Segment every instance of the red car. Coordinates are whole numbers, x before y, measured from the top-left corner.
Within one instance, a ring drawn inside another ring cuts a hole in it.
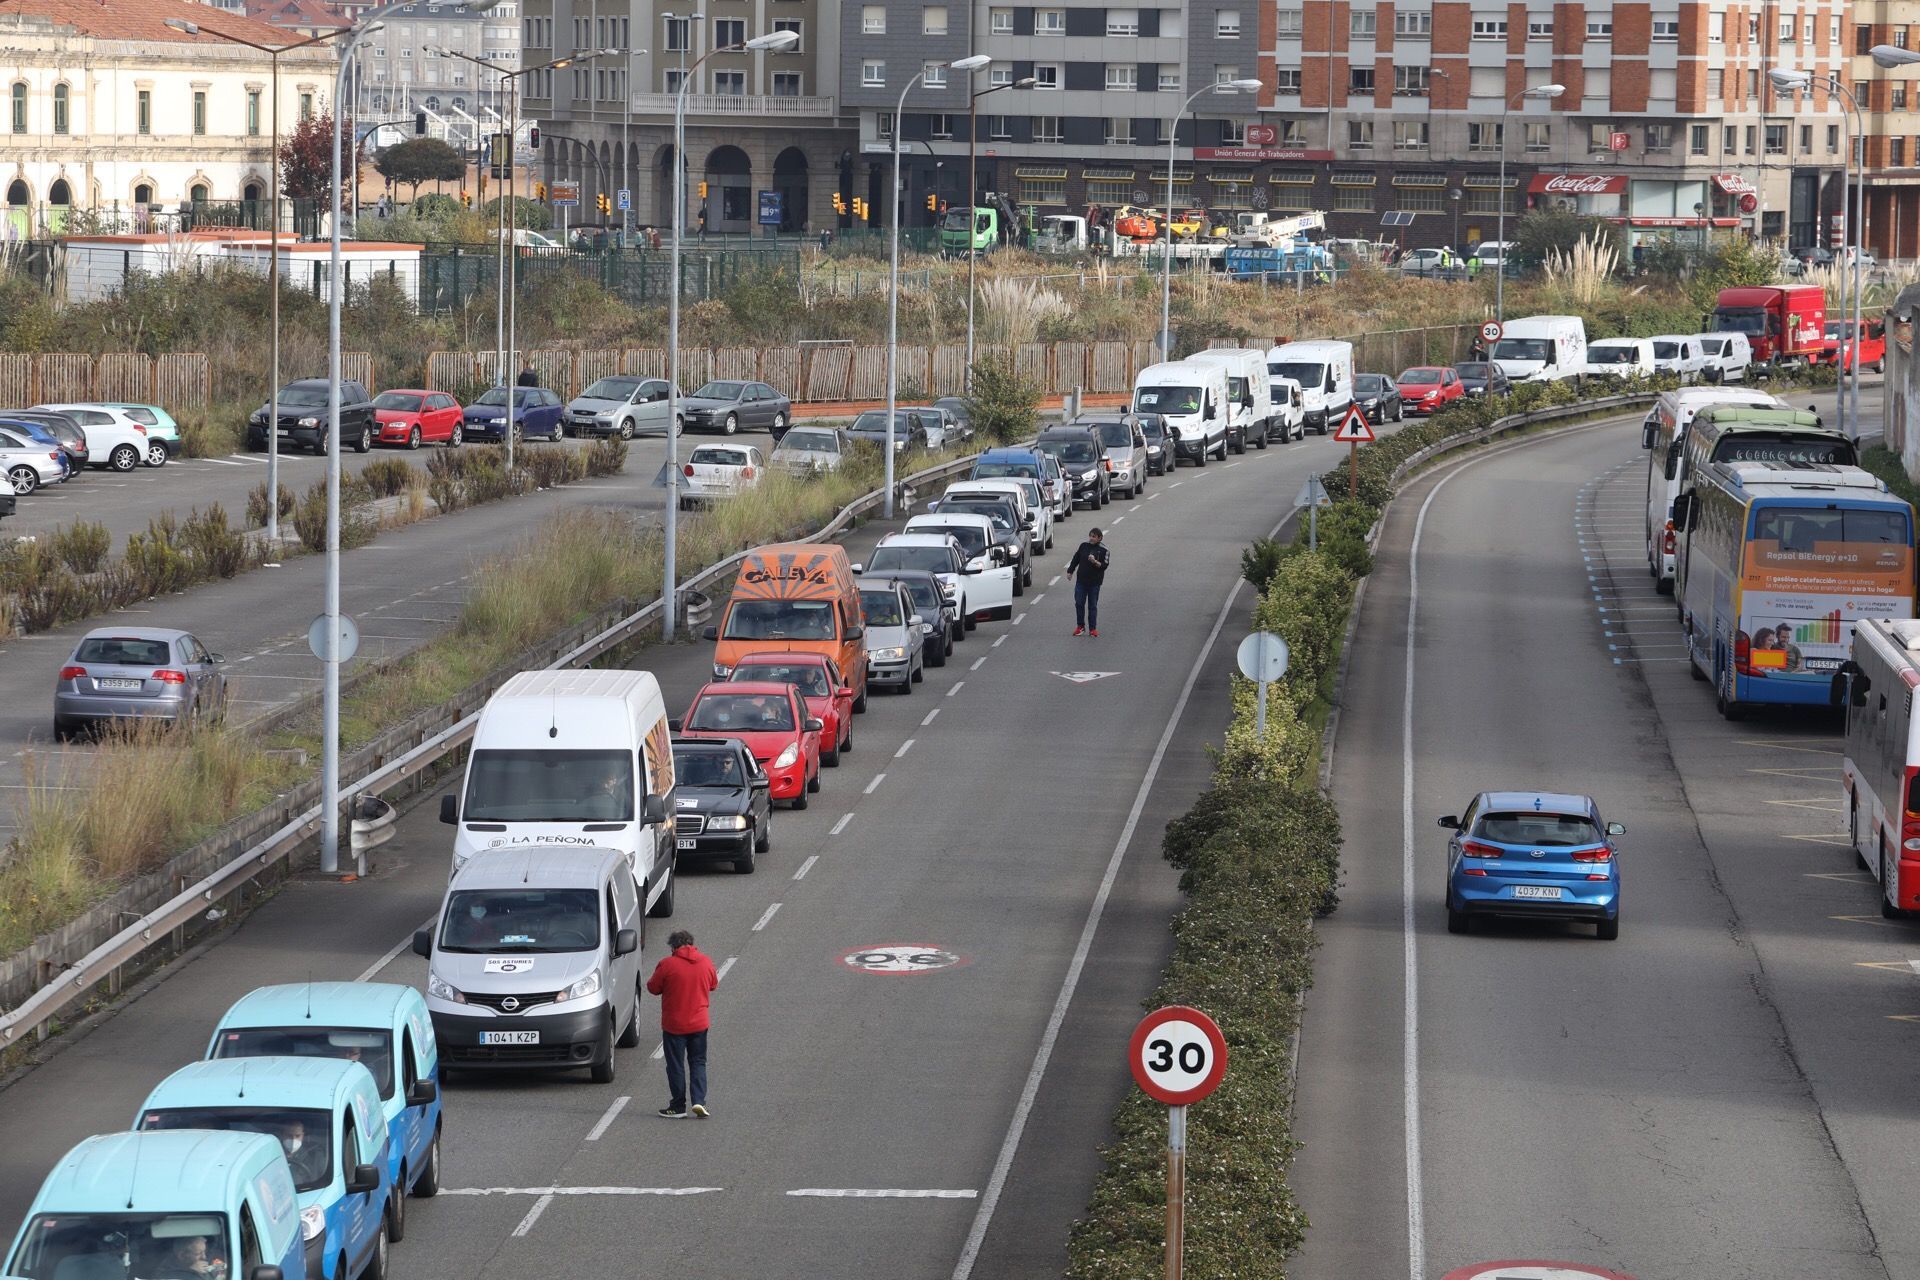
[[[1451,367],[1415,367],[1404,371],[1396,381],[1407,413],[1424,415],[1433,413],[1450,403],[1465,396],[1465,389],[1457,373]]]
[[[838,767],[841,754],[851,750],[854,689],[842,680],[834,662],[824,654],[782,651],[745,654],[736,664],[731,674],[732,682],[766,682],[791,684],[799,690],[809,715],[822,721],[821,742],[833,744],[821,748],[821,764],[826,767]]]
[[[1851,369],[1854,344],[1852,338],[1853,328],[1852,321],[1828,319],[1823,328],[1823,344],[1818,358],[1820,363],[1833,364]],[[1861,361],[1876,372],[1885,372],[1886,344],[1884,322],[1868,320],[1863,322],[1863,336],[1858,346]]]
[[[455,448],[463,442],[463,411],[454,397],[447,393],[417,389],[395,389],[380,393],[373,401],[376,443],[418,449],[422,443],[444,444]]]
[[[770,798],[789,801],[795,810],[808,807],[807,793],[819,791],[821,720],[811,715],[794,685],[769,681],[744,682],[710,682],[697,693],[683,721],[669,728],[681,737],[737,738],[745,742],[771,781]]]

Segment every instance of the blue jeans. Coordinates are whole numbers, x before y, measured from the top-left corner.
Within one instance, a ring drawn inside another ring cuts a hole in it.
[[[1101,584],[1089,585],[1076,578],[1074,592],[1076,624],[1098,631],[1098,608]]]
[[[685,1111],[689,1104],[704,1104],[707,1091],[707,1031],[685,1034],[661,1033],[665,1064],[670,1093],[670,1108]],[[689,1074],[692,1094],[689,1099]]]

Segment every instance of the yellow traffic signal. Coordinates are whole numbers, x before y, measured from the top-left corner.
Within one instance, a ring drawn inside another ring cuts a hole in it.
[[[832,198],[832,204],[836,213],[843,215],[849,210],[841,192],[835,191]]]
[[[698,197],[703,200],[708,197],[708,183],[705,179],[698,182]]]
[[[937,196],[933,193],[929,193],[926,197],[925,204],[927,211],[931,213],[937,210],[938,201]]]
[[[611,201],[609,196],[604,191],[597,195],[596,202],[598,209],[604,215],[611,213]]]
[[[535,198],[540,201],[545,201],[547,197],[547,188],[545,182],[536,182],[535,187]]]
[[[463,205],[471,208],[472,200],[471,195],[469,191],[463,188],[460,195]]]

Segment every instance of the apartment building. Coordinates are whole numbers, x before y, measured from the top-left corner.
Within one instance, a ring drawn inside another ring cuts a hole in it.
[[[597,192],[630,190],[634,226],[670,222],[675,103],[686,84],[687,225],[725,233],[757,233],[763,226],[793,231],[833,225],[832,197],[851,170],[855,137],[836,100],[840,30],[837,6],[818,0],[523,0],[520,25],[524,64],[530,67],[583,50],[610,49],[618,52],[566,68],[529,74],[522,85],[521,114],[542,120],[541,172],[546,179],[567,178],[581,182],[583,215],[591,223]],[[725,52],[754,37],[786,29],[799,35],[797,45],[774,53]]]
[[[1920,258],[1920,68],[1878,69],[1868,51],[1877,44],[1906,49],[1920,48],[1920,0],[1855,0],[1851,7],[1853,41],[1850,63],[1843,73],[1862,109],[1867,161],[1867,193],[1866,242],[1881,259]]]
[[[500,129],[506,112],[505,83],[500,73],[510,73],[520,66],[519,0],[503,0],[482,13],[457,0],[416,0],[383,17],[383,26],[363,40],[356,50],[357,113],[363,120],[407,119],[423,108],[445,123],[447,136],[463,142]],[[333,7],[347,19],[358,21],[378,6],[378,0],[337,0]],[[444,48],[467,57],[429,57],[427,46]],[[476,65],[465,58],[478,59],[487,66]]]

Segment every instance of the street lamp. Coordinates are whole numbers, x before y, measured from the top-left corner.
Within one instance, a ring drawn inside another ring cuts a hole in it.
[[[270,186],[270,245],[268,269],[270,296],[270,386],[268,402],[267,455],[267,545],[277,550],[279,542],[278,515],[278,394],[280,387],[279,261],[280,249],[278,240],[279,222],[279,60],[280,54],[321,43],[344,33],[336,30],[278,47],[268,46],[178,18],[165,20],[167,26],[188,35],[205,34],[266,53],[270,60],[271,125]]]
[[[966,365],[963,384],[964,391],[970,395],[975,349],[975,286],[977,251],[976,238],[977,216],[977,103],[980,98],[1005,89],[1032,89],[1038,80],[1030,76],[969,94],[969,172],[967,218],[968,222],[968,286]],[[973,82],[969,71],[969,88]]]
[[[1172,254],[1172,226],[1174,197],[1173,193],[1178,124],[1199,97],[1212,93],[1228,94],[1255,93],[1263,86],[1259,79],[1243,78],[1204,86],[1188,96],[1173,118],[1169,133],[1169,150],[1166,189],[1166,208],[1163,223],[1165,231],[1163,258],[1163,292],[1162,325],[1159,340],[1163,359],[1170,360],[1173,344],[1170,328],[1170,281]]]
[[[676,94],[674,123],[672,231],[670,261],[668,402],[666,416],[668,499],[665,510],[662,638],[669,643],[674,639],[677,620],[677,529],[680,492],[677,442],[680,428],[678,406],[680,349],[679,334],[681,263],[685,198],[685,119],[688,88],[703,63],[716,54],[726,52],[759,52],[785,49],[799,40],[799,33],[790,29],[766,33],[737,44],[718,46],[701,55],[681,77]],[[670,21],[679,20],[669,14],[662,17]],[[688,20],[689,39],[694,27]]]
[[[1453,250],[1458,253],[1457,247],[1460,241],[1459,223],[1461,204],[1464,193],[1460,187],[1449,189],[1448,196],[1453,208]]]
[[[1852,108],[1852,116],[1842,116],[1848,135],[1841,204],[1843,254],[1848,249],[1850,233],[1853,256],[1851,267],[1842,273],[1842,315],[1847,314],[1847,291],[1851,289],[1852,301],[1854,357],[1850,371],[1844,358],[1839,361],[1836,388],[1836,415],[1844,434],[1858,438],[1858,395],[1861,307],[1859,270],[1864,216],[1864,131],[1859,121],[1859,102],[1835,76],[1824,84],[1830,93],[1839,93]],[[1769,81],[1779,92],[1796,92],[1808,89],[1814,84],[1811,72],[1776,67],[1768,72]],[[1883,67],[1900,65],[1905,59],[1887,59],[1878,47],[1872,51],[1875,61]],[[1850,219],[1848,205],[1849,171],[1854,185],[1855,208]],[[1888,54],[1900,54],[1906,51],[1886,48]],[[1851,400],[1847,391],[1851,382]],[[1863,153],[1856,157],[1856,147]]]
[[[1525,89],[1507,99],[1503,104],[1500,132],[1500,160],[1498,185],[1499,207],[1496,238],[1500,246],[1497,260],[1496,283],[1496,321],[1504,323],[1504,281],[1509,257],[1504,235],[1504,220],[1509,201],[1506,188],[1507,122],[1512,106],[1522,99],[1550,100],[1558,98],[1567,91],[1563,85],[1550,83]]]

